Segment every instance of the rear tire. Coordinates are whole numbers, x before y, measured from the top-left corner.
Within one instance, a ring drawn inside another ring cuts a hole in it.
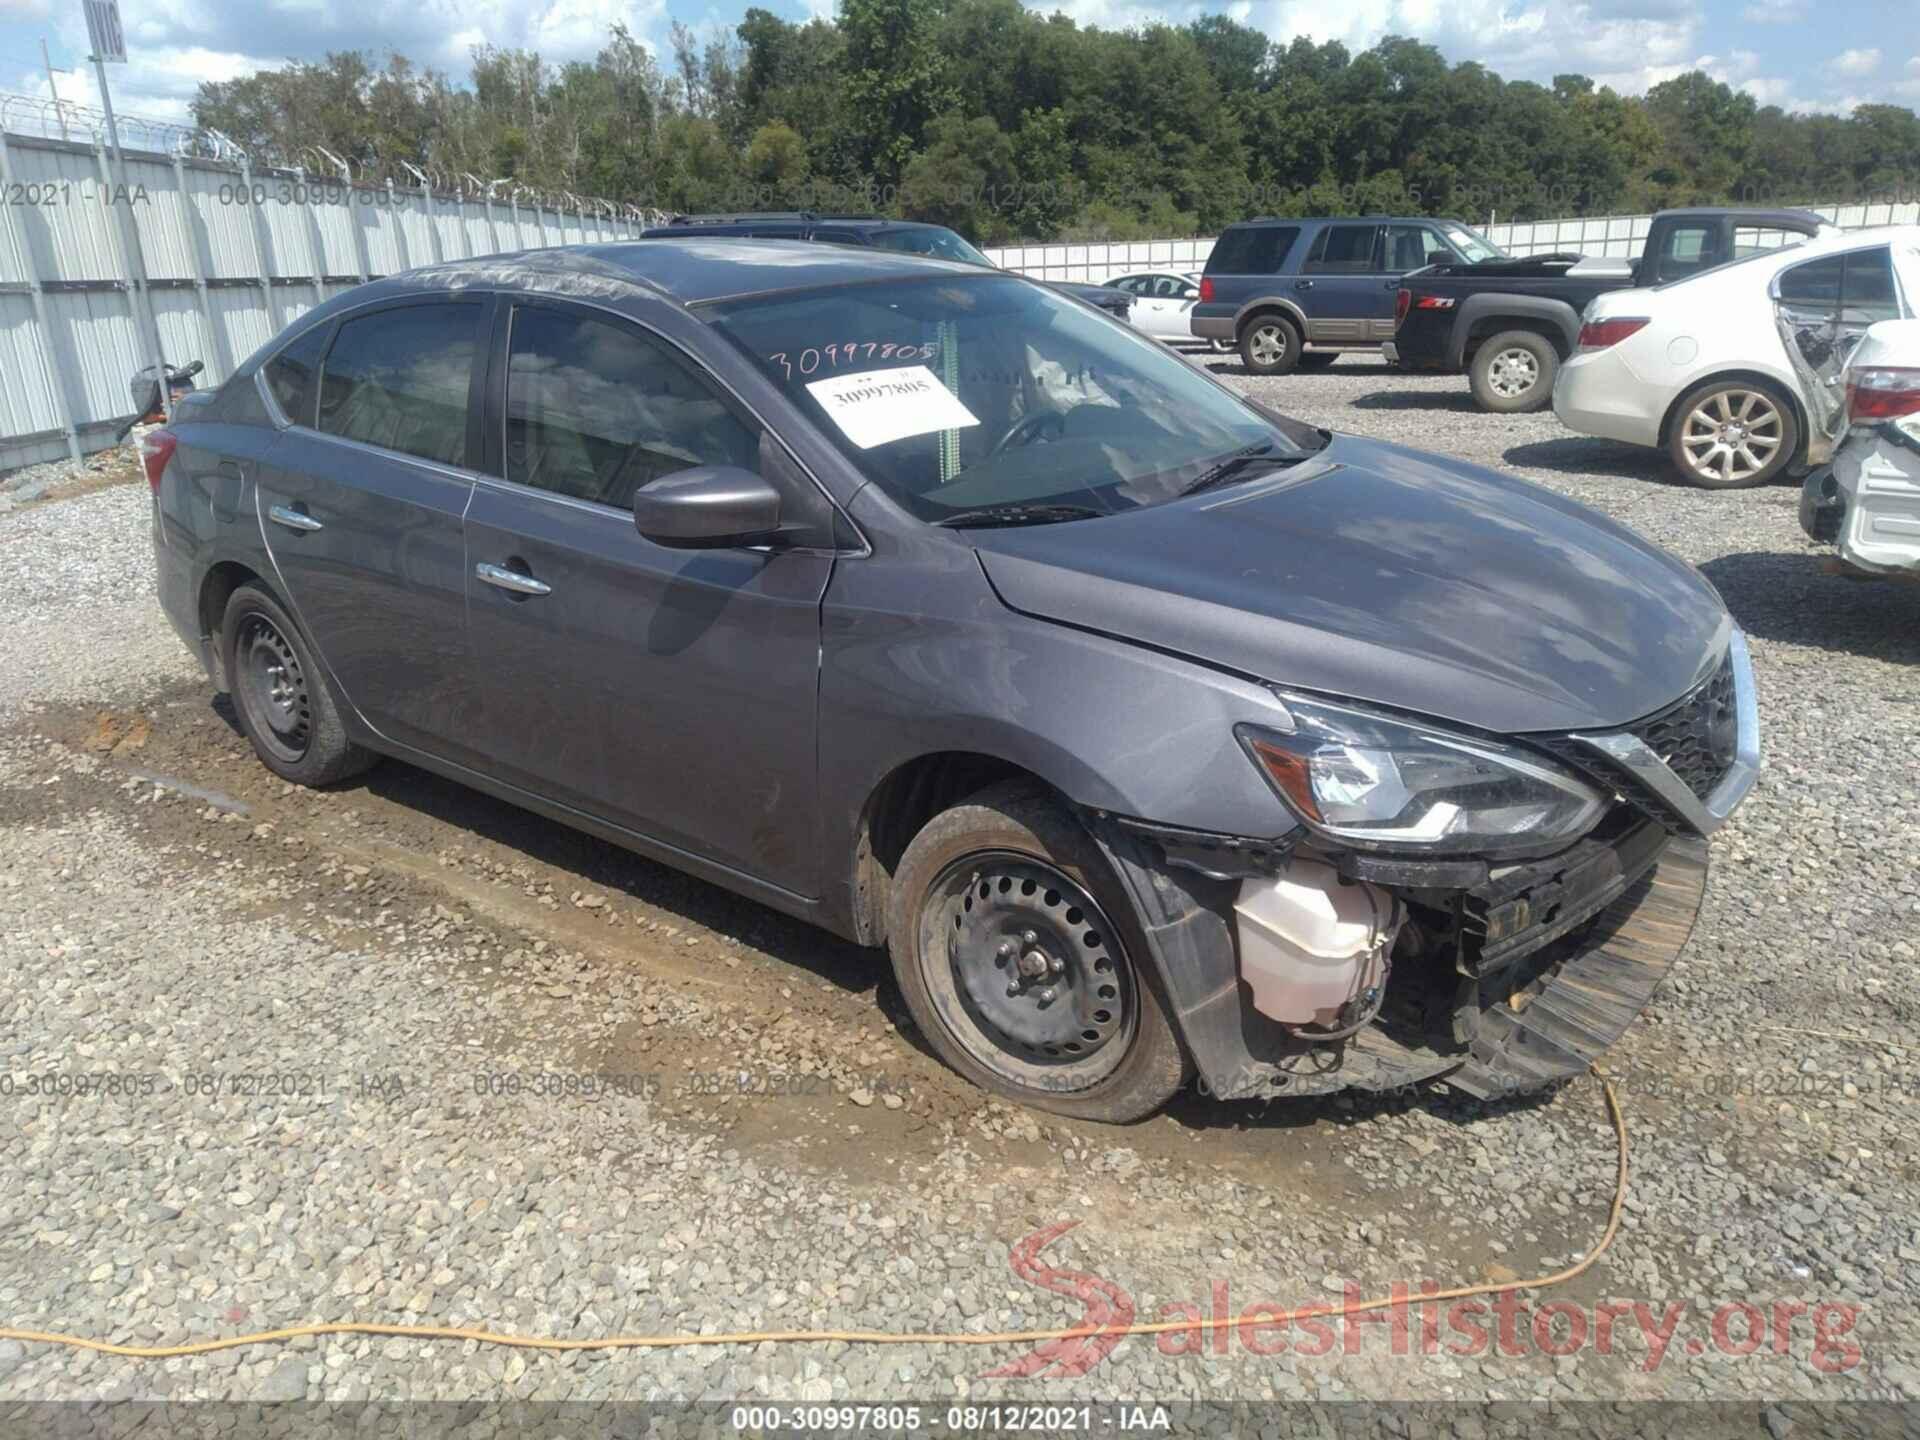
[[[1560,357],[1550,341],[1534,331],[1500,332],[1481,343],[1469,366],[1470,389],[1480,408],[1493,413],[1514,414],[1535,412],[1550,406]]]
[[[1799,443],[1797,420],[1792,404],[1776,388],[1759,382],[1738,379],[1708,382],[1685,395],[1674,408],[1667,446],[1670,459],[1683,478],[1704,489],[1727,490],[1753,487],[1773,481],[1791,462]]]
[[[1238,346],[1243,363],[1256,375],[1276,376],[1291,373],[1299,362],[1303,349],[1302,335],[1290,320],[1278,315],[1266,314],[1251,320],[1240,333]]]
[[[284,779],[308,787],[329,785],[368,769],[379,757],[349,740],[327,684],[303,636],[276,599],[261,586],[250,583],[235,588],[226,605],[221,630],[225,673],[239,721],[261,762]]]
[[[1133,906],[1091,838],[1043,789],[1027,781],[989,787],[931,820],[908,846],[896,869],[889,901],[888,940],[893,969],[907,1004],[926,1041],[949,1066],[981,1087],[1026,1105],[1085,1120],[1125,1124],[1153,1114],[1186,1083],[1189,1068],[1159,992]]]

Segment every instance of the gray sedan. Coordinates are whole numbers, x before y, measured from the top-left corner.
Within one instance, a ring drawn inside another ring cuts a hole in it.
[[[423,269],[355,289],[308,313],[146,443],[162,604],[272,771],[303,785],[338,785],[385,755],[446,774],[887,952],[926,1043],[980,1085],[1044,1109],[1115,1122],[1150,1114],[1197,1074],[1215,1096],[1301,1095],[1435,1079],[1486,1096],[1576,1073],[1633,1020],[1690,934],[1705,880],[1706,837],[1743,797],[1760,760],[1747,649],[1714,591],[1693,569],[1609,520],[1521,481],[1411,450],[1315,430],[1251,403],[1111,318],[1023,278],[935,260],[797,243],[686,238],[532,253]]]

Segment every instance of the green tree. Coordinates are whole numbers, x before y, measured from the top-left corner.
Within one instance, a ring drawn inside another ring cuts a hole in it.
[[[845,78],[850,128],[860,169],[885,187],[896,184],[923,138],[929,122],[948,108],[943,58],[935,42],[936,9],[932,0],[842,0],[838,25],[846,37]]]

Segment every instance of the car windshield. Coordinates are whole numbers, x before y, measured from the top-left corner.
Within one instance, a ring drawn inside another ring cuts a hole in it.
[[[1510,258],[1502,249],[1477,232],[1460,225],[1449,225],[1444,228],[1446,237],[1453,246],[1461,252],[1468,262],[1477,264],[1489,260]]]
[[[1121,511],[1164,501],[1203,481],[1255,473],[1258,461],[1296,459],[1325,442],[1318,432],[1266,417],[1178,356],[1081,304],[1025,279],[997,276],[931,277],[737,299],[714,304],[715,322],[834,441],[856,468],[922,520],[970,523],[974,512],[995,507],[1028,507],[1017,515],[979,523],[1030,523]]]
[[[872,238],[875,246],[889,250],[924,255],[997,269],[991,260],[956,233],[943,227],[924,226],[901,229],[886,229],[875,232]]]

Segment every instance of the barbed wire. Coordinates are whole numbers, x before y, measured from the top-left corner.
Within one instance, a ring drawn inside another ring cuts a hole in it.
[[[508,176],[485,180],[469,171],[451,172],[398,159],[386,174],[355,173],[351,162],[320,144],[306,146],[289,156],[250,152],[217,129],[115,112],[122,149],[236,165],[247,161],[260,168],[326,176],[343,184],[377,188],[389,185],[441,198],[516,205],[523,208],[597,215],[641,225],[665,223],[665,212],[606,198],[532,186]],[[0,132],[24,138],[65,140],[95,146],[106,144],[108,132],[105,111],[76,102],[0,91]]]

